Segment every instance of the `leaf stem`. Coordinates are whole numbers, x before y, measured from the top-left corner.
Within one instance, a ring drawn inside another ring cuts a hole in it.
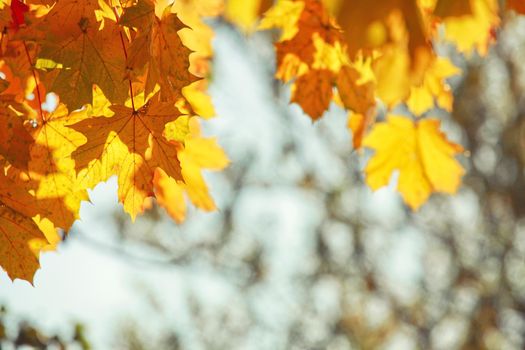
[[[130,95],[133,112],[137,112],[136,111],[134,100],[134,96],[132,82],[130,77],[128,75],[129,89]],[[127,64],[128,57],[127,50],[125,44],[124,37],[121,29],[119,27],[119,32],[121,44],[123,49],[124,54]],[[113,9],[115,16],[117,24],[119,23],[120,17],[116,8],[117,7],[113,7]]]
[[[30,54],[25,40],[23,41],[22,41],[27,58],[30,65],[33,78],[35,82],[35,87],[37,95],[38,104],[38,108],[42,122],[44,123],[46,122],[42,108],[42,100],[40,91],[39,87],[39,83],[36,74]]]

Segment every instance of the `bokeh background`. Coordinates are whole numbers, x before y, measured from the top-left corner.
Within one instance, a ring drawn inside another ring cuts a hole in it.
[[[204,123],[205,134],[217,136],[233,163],[225,172],[205,174],[220,209],[213,214],[192,210],[186,223],[177,225],[155,207],[133,225],[117,203],[115,178],[90,192],[91,203],[83,203],[80,219],[57,252],[45,253],[33,287],[23,281],[10,282],[2,271],[0,277],[0,348],[75,349],[327,349],[469,349],[525,349],[525,64],[525,19],[509,18],[502,29],[497,43],[486,58],[471,57],[467,60],[446,47],[442,47],[465,72],[451,81],[456,96],[453,115],[434,110],[448,136],[470,151],[459,159],[468,171],[457,196],[435,196],[415,214],[406,208],[395,190],[396,178],[388,187],[373,193],[364,185],[362,170],[370,154],[353,152],[345,111],[334,105],[322,120],[313,124],[296,105],[289,105],[289,88],[274,81],[274,54],[269,33],[259,33],[247,38],[219,19],[212,24],[216,32],[211,91],[218,117]]]

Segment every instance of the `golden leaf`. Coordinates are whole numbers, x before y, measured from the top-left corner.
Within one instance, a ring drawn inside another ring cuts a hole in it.
[[[75,130],[85,135],[86,139],[83,144],[73,152],[72,157],[75,161],[79,179],[84,187],[90,188],[114,175],[118,175],[118,193],[119,199],[124,205],[125,211],[129,213],[132,219],[144,211],[144,203],[146,198],[154,195],[152,184],[155,168],[159,167],[163,169],[166,174],[176,179],[182,179],[177,154],[180,146],[176,143],[168,141],[163,135],[164,128],[167,123],[178,118],[180,113],[173,103],[160,101],[157,93],[141,107],[137,110],[121,105],[112,105],[110,108],[113,113],[111,117],[99,116],[86,119],[70,126]]]
[[[32,218],[37,215],[39,209],[34,198],[26,191],[24,187],[19,185],[4,175],[2,170],[0,173],[0,266],[5,269],[11,279],[20,278],[28,281],[32,283],[34,274],[39,267],[39,263],[38,259],[40,251],[49,244],[46,238]]]
[[[376,124],[363,141],[363,145],[376,151],[365,168],[366,182],[372,189],[376,190],[388,184],[394,172],[400,172],[397,187],[405,202],[414,210],[418,209],[428,198],[434,192],[455,193],[459,187],[464,170],[454,157],[457,153],[462,152],[462,147],[447,140],[445,136],[439,129],[440,122],[435,119],[426,119],[414,122],[403,116],[389,115],[386,122]]]

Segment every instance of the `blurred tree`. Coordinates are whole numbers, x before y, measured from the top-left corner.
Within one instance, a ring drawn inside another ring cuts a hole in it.
[[[9,314],[8,309],[4,306],[0,306],[0,349],[36,349],[40,350],[61,349],[69,349],[73,347],[84,350],[89,350],[91,347],[85,336],[84,326],[78,323],[74,325],[73,335],[69,338],[65,338],[59,335],[51,335],[28,322],[24,321],[14,322]]]

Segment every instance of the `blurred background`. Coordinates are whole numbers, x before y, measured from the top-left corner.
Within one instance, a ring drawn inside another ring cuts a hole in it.
[[[525,20],[511,17],[502,29],[498,43],[485,59],[452,57],[465,73],[451,82],[456,95],[453,115],[436,111],[448,136],[471,152],[460,159],[468,171],[459,194],[451,197],[436,195],[415,214],[405,207],[395,189],[395,177],[390,186],[373,193],[363,183],[362,170],[370,154],[353,152],[345,111],[334,105],[322,120],[313,124],[296,105],[289,105],[289,89],[273,80],[275,63],[270,34],[263,32],[247,38],[222,21],[212,23],[217,34],[211,91],[218,117],[204,123],[205,134],[217,136],[233,163],[225,172],[205,174],[220,211],[211,214],[193,210],[184,224],[178,226],[156,207],[132,224],[117,203],[115,178],[91,191],[91,202],[82,205],[81,217],[57,252],[45,253],[33,287],[23,281],[10,282],[3,271],[0,277],[0,349],[28,348],[45,349],[292,349],[487,349],[525,349],[525,64]]]

